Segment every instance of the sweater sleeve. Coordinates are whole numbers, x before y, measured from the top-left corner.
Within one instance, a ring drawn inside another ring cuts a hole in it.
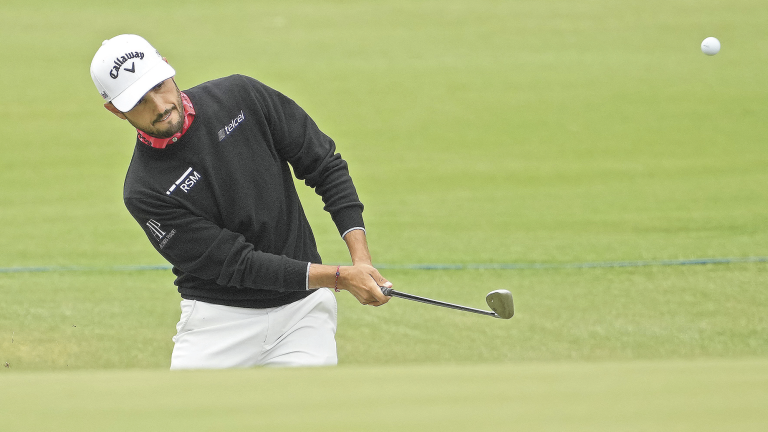
[[[220,227],[209,221],[160,198],[147,197],[145,198],[125,198],[125,204],[130,213],[144,229],[148,238],[157,251],[175,267],[186,273],[202,279],[215,280],[218,285],[231,287],[285,291],[301,291],[307,289],[306,278],[308,263],[256,250],[242,235]]]
[[[337,153],[334,141],[321,131],[308,114],[292,100],[279,92],[253,79],[247,78],[250,82],[250,86],[253,96],[265,112],[276,151],[279,155],[290,163],[297,178],[303,180],[321,196],[324,203],[324,210],[330,213],[340,235],[354,228],[365,228],[362,215],[363,205],[359,199],[345,160]]]

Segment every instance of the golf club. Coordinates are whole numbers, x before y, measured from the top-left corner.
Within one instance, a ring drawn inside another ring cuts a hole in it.
[[[438,306],[484,315],[502,319],[508,319],[514,316],[514,309],[513,298],[511,292],[507,290],[495,290],[486,295],[486,302],[494,312],[439,301],[396,291],[391,288],[381,287],[382,293],[387,296],[396,297],[428,304]]]

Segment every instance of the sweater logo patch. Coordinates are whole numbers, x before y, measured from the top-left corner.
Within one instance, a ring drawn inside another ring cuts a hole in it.
[[[175,234],[177,230],[173,229],[168,233],[167,233],[161,229],[161,224],[151,218],[146,224],[148,230],[160,245],[158,246],[162,249]]]
[[[223,128],[218,131],[218,136],[219,142],[223,141],[244,119],[244,114],[242,110],[241,110],[238,116],[233,119],[230,123]]]
[[[183,175],[167,190],[166,194],[170,195],[177,187],[186,193],[201,179],[201,175],[194,171],[192,167],[189,167]]]

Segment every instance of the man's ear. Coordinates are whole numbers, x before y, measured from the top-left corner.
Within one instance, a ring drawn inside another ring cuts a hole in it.
[[[107,110],[111,112],[119,118],[125,120],[126,116],[114,106],[111,102],[108,102],[104,104],[104,106]]]

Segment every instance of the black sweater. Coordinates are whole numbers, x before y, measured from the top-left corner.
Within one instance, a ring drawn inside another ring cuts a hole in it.
[[[355,227],[364,227],[362,217],[363,205],[359,200],[345,161],[335,151],[335,144],[294,101],[250,77],[236,75],[202,84],[186,91],[196,111],[192,125],[179,140],[163,149],[152,148],[138,140],[124,185],[124,202],[130,213],[145,230],[149,239],[158,252],[172,264],[179,292],[183,298],[239,307],[264,308],[284,305],[305,297],[311,293],[307,288],[308,264],[321,262],[314,238],[295,189],[289,163],[297,176],[321,196],[340,233]]]

